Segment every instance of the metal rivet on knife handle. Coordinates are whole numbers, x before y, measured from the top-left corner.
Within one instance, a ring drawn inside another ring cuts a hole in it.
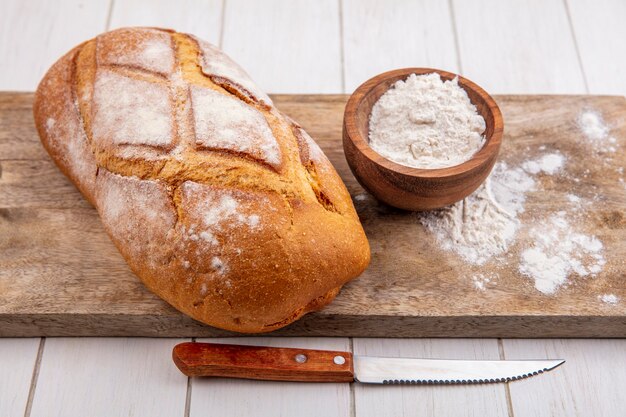
[[[345,364],[346,361],[344,357],[339,355],[338,355],[333,358],[333,362],[338,365],[342,365]]]
[[[305,363],[307,360],[307,356],[303,354],[299,354],[295,355],[295,361],[299,363]]]

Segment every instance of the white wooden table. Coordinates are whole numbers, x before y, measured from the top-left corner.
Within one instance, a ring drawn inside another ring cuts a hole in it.
[[[392,1],[356,0],[273,0],[261,2],[241,0],[169,0],[45,1],[3,0],[0,6],[0,90],[32,91],[47,68],[62,54],[76,44],[105,30],[128,25],[165,26],[192,33],[217,44],[244,66],[266,91],[276,93],[349,93],[365,79],[385,70],[407,66],[435,67],[460,72],[494,93],[557,93],[626,94],[626,0],[482,0],[478,1],[396,0]],[[99,338],[0,339],[0,416],[262,416],[398,416],[402,415],[481,416],[626,416],[626,340],[589,340],[268,338],[236,339],[240,343],[344,349],[363,354],[472,358],[564,357],[568,364],[544,376],[505,385],[441,387],[379,387],[339,384],[262,383],[228,380],[189,380],[181,375],[170,361],[171,348],[181,339]]]

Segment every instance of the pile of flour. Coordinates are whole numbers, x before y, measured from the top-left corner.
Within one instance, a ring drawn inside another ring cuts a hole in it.
[[[527,230],[530,242],[519,250],[518,269],[522,275],[532,280],[536,289],[545,294],[554,294],[559,287],[567,284],[568,279],[573,273],[581,277],[594,276],[601,271],[606,263],[603,253],[603,243],[595,237],[578,232],[570,222],[571,213],[563,211],[539,220],[531,226],[521,224],[518,215],[523,212],[527,193],[540,188],[535,176],[561,175],[567,159],[559,152],[546,152],[533,159],[527,160],[518,167],[512,167],[504,162],[497,163],[487,181],[475,192],[463,200],[443,209],[418,214],[418,218],[428,231],[434,235],[441,248],[454,252],[470,265],[483,265],[489,262],[503,260],[521,227]],[[472,276],[472,282],[477,290],[484,291],[488,285],[494,285],[498,276],[487,276],[483,273]],[[573,207],[580,207],[581,198],[569,193],[566,198]]]
[[[593,110],[585,110],[579,115],[578,125],[588,140],[597,141],[605,139],[608,135],[609,129],[604,122],[602,116]]]
[[[479,291],[485,291],[489,285],[496,285],[496,275],[480,273],[473,276],[472,279],[475,288]]]
[[[434,235],[443,249],[454,251],[470,264],[481,265],[485,263],[491,258],[506,252],[517,231],[519,224],[517,214],[523,211],[526,192],[535,188],[535,182],[526,172],[519,168],[510,168],[505,162],[498,162],[488,179],[480,186],[478,190],[463,200],[443,209],[418,214],[420,222]]]
[[[482,265],[492,258],[507,251],[520,225],[517,215],[524,211],[524,204],[527,193],[536,188],[535,174],[557,174],[562,168],[566,159],[560,152],[550,152],[532,160],[528,160],[520,167],[510,167],[506,162],[498,162],[487,180],[472,194],[463,200],[445,208],[418,215],[421,223],[435,235],[441,247],[455,252],[472,265]]]
[[[563,155],[557,152],[545,154],[536,160],[531,160],[524,162],[523,169],[530,174],[537,174],[543,172],[547,174],[552,175],[558,172],[563,166],[565,159]]]
[[[594,152],[605,153],[612,153],[617,151],[617,139],[611,135],[611,131],[605,122],[601,114],[591,109],[583,110],[578,119],[578,125],[585,137],[594,147]]]
[[[614,305],[618,304],[620,300],[621,299],[614,294],[604,294],[598,297],[599,300],[607,304]]]
[[[443,82],[437,73],[422,75],[411,74],[406,80],[397,81],[373,106],[370,119],[369,143],[372,149],[384,157],[405,166],[429,169],[454,166],[469,160],[484,144],[485,121],[471,102],[465,90],[458,85],[458,78]]]
[[[552,294],[561,286],[565,284],[570,274],[574,273],[581,277],[594,276],[601,271],[606,261],[603,255],[603,243],[594,236],[587,235],[574,231],[567,219],[565,211],[561,211],[547,219],[540,222],[531,229],[529,234],[534,244],[522,251],[519,270],[523,275],[533,279],[536,289],[545,294]]]

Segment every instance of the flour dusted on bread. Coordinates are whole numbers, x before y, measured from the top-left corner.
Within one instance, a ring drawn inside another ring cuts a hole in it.
[[[207,42],[195,38],[202,53],[201,64],[202,70],[207,76],[216,77],[225,81],[232,80],[237,80],[237,84],[229,84],[232,88],[236,89],[239,93],[244,95],[251,99],[259,101],[266,105],[270,106],[273,104],[270,98],[264,92],[259,89],[244,70],[236,63],[215,46]]]
[[[323,152],[306,131],[305,131],[298,127],[298,131],[304,143],[303,149],[307,150],[306,151],[306,156],[309,161],[312,161],[317,163],[321,163],[321,166],[328,166],[325,162],[327,159]]]
[[[262,160],[271,165],[276,166],[280,164],[281,160],[280,149],[266,120],[260,112],[237,99],[230,97],[207,88],[192,87],[191,91],[194,113],[194,124],[196,135],[196,145],[210,149],[222,149],[237,152],[244,153]]]
[[[247,212],[237,200],[238,196],[235,191],[208,188],[200,184],[192,182],[185,182],[182,186],[182,201],[189,201],[198,196],[202,196],[202,199],[186,208],[193,215],[201,220],[191,224],[185,231],[189,239],[194,240],[201,239],[213,245],[220,244],[214,235],[218,232],[223,232],[225,228],[236,227],[247,227],[252,230],[261,227],[261,214]],[[264,201],[268,206],[270,201]]]
[[[172,38],[167,32],[147,28],[138,33],[133,29],[121,29],[109,33],[106,45],[99,43],[97,47],[97,59],[100,64],[137,68],[164,75],[168,74],[172,71],[175,61]]]
[[[207,324],[240,332],[265,332],[278,329],[331,302],[345,283],[359,275],[369,263],[369,246],[345,186],[326,157],[304,130],[277,109],[240,67],[218,49],[189,35],[159,29],[128,28],[106,33],[75,48],[54,64],[42,81],[35,96],[34,113],[41,140],[53,159],[99,212],[105,229],[131,268],[149,289],[184,313]]]
[[[115,145],[138,144],[168,147],[173,143],[173,127],[168,86],[157,83],[132,78],[112,71],[102,70],[97,73],[94,89],[94,103],[95,113],[93,117],[93,137],[95,141],[102,142],[110,141]]]

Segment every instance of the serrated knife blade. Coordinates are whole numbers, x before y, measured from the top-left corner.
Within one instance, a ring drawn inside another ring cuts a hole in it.
[[[459,360],[376,357],[355,355],[353,359],[355,380],[362,383],[385,384],[465,384],[507,382],[529,377],[554,369],[565,362],[564,360]]]

